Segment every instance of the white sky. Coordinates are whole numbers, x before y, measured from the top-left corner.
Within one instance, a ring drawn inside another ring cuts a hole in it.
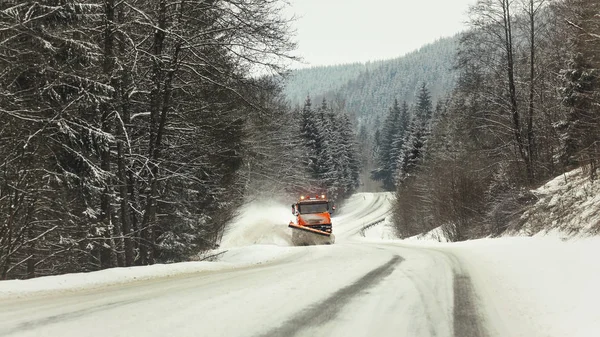
[[[477,0],[289,0],[292,6],[286,10],[290,15],[295,14],[298,18],[293,26],[296,30],[296,40],[299,45],[295,55],[303,57],[307,65],[295,65],[295,67],[338,64],[395,58],[414,50],[441,37],[450,36],[466,28],[468,6],[474,4]]]

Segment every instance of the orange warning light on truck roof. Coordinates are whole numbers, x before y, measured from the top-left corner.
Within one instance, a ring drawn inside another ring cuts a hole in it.
[[[320,195],[315,195],[314,197],[301,195],[299,199],[300,201],[305,200],[326,199],[326,195],[324,194]]]

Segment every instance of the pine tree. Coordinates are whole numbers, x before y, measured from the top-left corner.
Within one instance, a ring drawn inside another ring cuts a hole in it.
[[[417,169],[420,162],[424,156],[424,152],[430,132],[430,124],[433,111],[432,108],[431,96],[425,84],[423,84],[418,94],[414,114],[408,132],[405,137],[404,141],[397,160],[397,170],[394,174],[396,181],[401,182]]]
[[[321,156],[323,152],[324,140],[318,122],[318,115],[312,107],[312,101],[308,96],[301,112],[301,122],[300,129],[304,147],[307,151],[306,155],[307,161],[307,168],[313,179],[318,180],[322,177],[323,169],[322,160],[323,160]]]
[[[328,189],[328,194],[335,199],[338,195],[343,195],[344,186],[343,179],[343,171],[346,159],[344,152],[343,145],[341,141],[339,125],[337,118],[337,113],[329,106],[324,98],[322,104],[320,111],[320,122],[322,133],[325,135],[326,143],[322,154],[324,170],[321,180],[325,183]]]
[[[396,152],[394,148],[394,143],[403,131],[401,126],[404,121],[403,112],[397,100],[395,100],[393,106],[389,109],[389,113],[385,120],[380,140],[381,144],[379,148],[377,162],[378,168],[372,172],[372,178],[383,182],[383,185],[386,190],[391,190],[394,188],[393,175],[393,169],[394,165],[392,159]]]
[[[423,83],[421,87],[417,96],[416,102],[416,113],[417,119],[421,119],[421,124],[427,124],[431,119],[433,110],[433,107],[430,93],[425,83]]]
[[[398,167],[398,162],[403,150],[405,141],[406,141],[406,136],[409,130],[409,107],[405,100],[401,108],[400,115],[398,120],[398,124],[395,129],[397,130],[395,133],[391,148],[390,159],[390,171],[391,173],[387,183],[389,187],[390,186],[395,186],[395,178],[397,173]]]
[[[344,190],[343,196],[347,197],[351,195],[359,185],[360,181],[361,164],[359,154],[356,143],[356,137],[353,131],[353,127],[349,117],[346,113],[340,115],[339,121],[341,142],[343,151],[342,153],[344,160],[342,167],[343,168]]]
[[[378,159],[381,147],[382,142],[381,139],[381,131],[380,129],[376,129],[373,139],[372,151],[371,155],[374,159]]]

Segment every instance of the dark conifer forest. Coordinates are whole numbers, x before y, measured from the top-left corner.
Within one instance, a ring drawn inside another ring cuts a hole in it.
[[[289,195],[315,187],[341,198],[352,193],[358,183],[354,128],[344,112],[323,107],[313,121],[323,148],[314,148],[300,112],[291,110],[273,76],[284,72],[282,64],[294,58],[288,53],[294,49],[288,21],[282,14],[282,3],[275,0],[217,1],[141,0],[58,0],[26,1],[8,0],[0,3],[0,150],[0,279],[19,278],[186,260],[191,256],[216,246],[239,205],[252,196],[274,193]]]

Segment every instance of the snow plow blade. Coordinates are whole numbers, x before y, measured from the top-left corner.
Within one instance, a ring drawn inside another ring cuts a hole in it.
[[[292,234],[292,243],[297,246],[332,244],[335,242],[335,237],[332,233],[326,232],[308,227],[303,226],[299,226],[293,223],[289,223],[289,227],[293,229]]]
[[[310,232],[318,235],[327,236],[327,237],[331,236],[331,233],[319,230],[304,226],[300,226],[293,223],[290,223],[289,226],[290,228],[297,229]]]

